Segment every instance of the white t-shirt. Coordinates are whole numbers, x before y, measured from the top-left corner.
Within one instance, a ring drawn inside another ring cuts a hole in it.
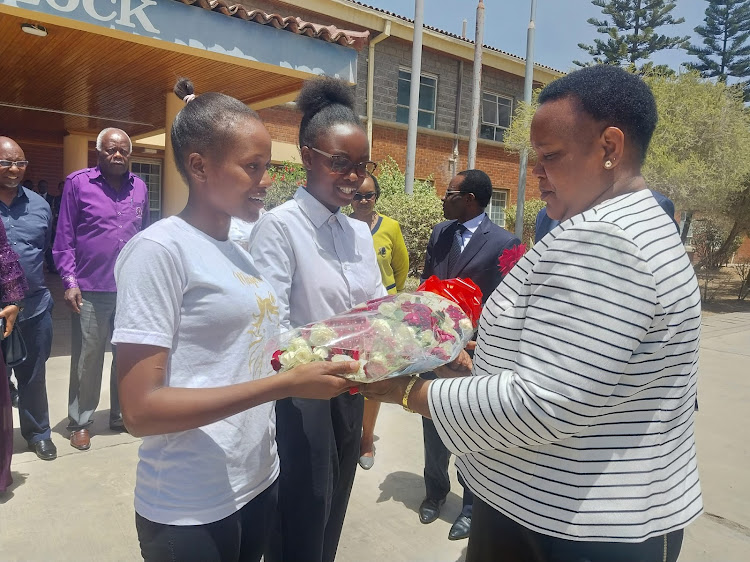
[[[229,239],[241,246],[245,251],[249,251],[249,244],[251,233],[257,221],[251,222],[246,221],[237,217],[232,217],[230,222]],[[262,216],[265,212],[265,209],[261,209],[258,216]]]
[[[270,285],[262,280],[249,255],[232,242],[215,240],[176,216],[159,221],[133,238],[120,253],[115,269],[118,292],[113,342],[152,345],[170,349],[166,381],[167,386],[197,388],[225,386],[271,375],[271,352],[265,343],[279,333],[277,298]],[[206,524],[229,516],[266,489],[278,477],[279,465],[275,440],[275,416],[273,403],[267,403],[200,428],[177,433],[145,437],[139,450],[135,495],[135,510],[145,518],[158,523],[178,525]]]

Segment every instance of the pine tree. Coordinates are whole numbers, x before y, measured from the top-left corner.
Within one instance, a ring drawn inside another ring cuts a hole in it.
[[[653,63],[637,64],[648,59],[653,53],[667,49],[687,47],[688,36],[670,36],[658,33],[657,29],[663,26],[680,24],[684,22],[684,18],[675,19],[671,14],[676,5],[676,1],[658,0],[592,0],[592,4],[601,8],[604,19],[590,18],[587,22],[597,28],[597,32],[609,36],[606,40],[594,38],[594,45],[579,43],[579,47],[594,57],[592,62],[634,67],[641,71],[653,68]],[[591,63],[574,61],[578,66],[585,66]]]
[[[687,67],[699,71],[705,78],[716,78],[724,82],[730,77],[742,79],[750,76],[750,45],[746,44],[750,34],[750,0],[708,0],[708,6],[705,11],[705,24],[695,28],[696,33],[703,37],[703,46],[692,45],[688,49],[689,54],[697,56],[699,62],[689,63]],[[747,93],[748,81],[741,81]]]

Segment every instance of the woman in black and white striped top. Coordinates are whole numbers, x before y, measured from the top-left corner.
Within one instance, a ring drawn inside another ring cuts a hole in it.
[[[595,66],[576,71],[548,85],[541,94],[530,137],[538,159],[534,169],[549,216],[562,222],[527,253],[488,300],[481,319],[472,376],[413,382],[397,379],[371,385],[363,391],[367,397],[398,403],[432,418],[446,446],[458,456],[456,465],[476,496],[467,560],[677,560],[682,540],[682,529],[702,513],[694,436],[694,418],[701,314],[699,291],[692,268],[673,223],[656,202],[639,173],[657,117],[653,96],[641,79],[613,66]],[[465,375],[459,362],[444,370],[443,376]]]

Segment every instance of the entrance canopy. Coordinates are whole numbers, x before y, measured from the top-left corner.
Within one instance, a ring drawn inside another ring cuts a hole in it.
[[[307,77],[323,74],[355,82],[357,51],[339,42],[356,47],[365,45],[367,33],[337,30],[287,18],[227,6],[225,2],[130,0],[0,0],[0,134],[58,142],[65,133],[94,134],[106,127],[120,127],[134,137],[165,131],[166,123],[165,96],[180,75],[193,79],[197,92],[220,91],[234,96],[257,109],[292,100]]]

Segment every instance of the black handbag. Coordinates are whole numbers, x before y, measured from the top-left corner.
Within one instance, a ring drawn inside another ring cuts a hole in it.
[[[17,323],[10,335],[0,341],[0,348],[2,351],[5,363],[9,367],[15,367],[23,363],[27,358],[28,353],[26,345]],[[5,318],[0,318],[0,338],[5,331],[6,322]]]

